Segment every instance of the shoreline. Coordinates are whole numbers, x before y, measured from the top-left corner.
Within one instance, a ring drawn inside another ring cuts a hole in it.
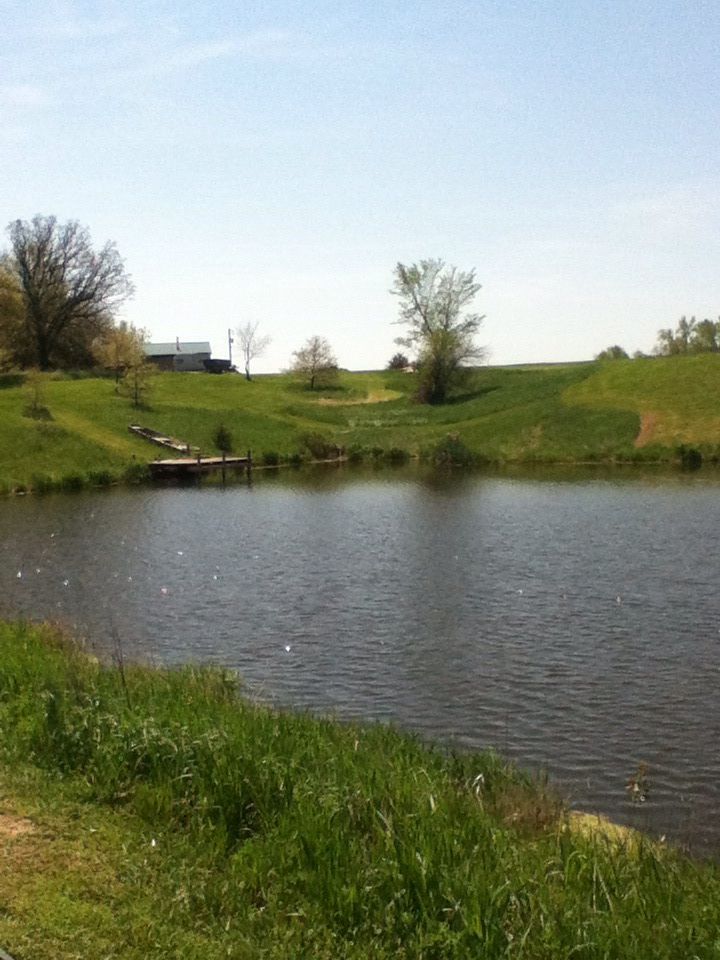
[[[698,467],[687,467],[676,459],[648,460],[598,459],[576,460],[521,460],[487,461],[470,465],[452,464],[435,464],[417,455],[409,455],[405,461],[395,461],[380,458],[360,460],[345,455],[329,459],[310,459],[297,463],[287,461],[275,464],[253,463],[250,471],[244,466],[227,465],[227,485],[240,484],[256,473],[297,472],[320,466],[365,469],[370,468],[392,470],[403,466],[429,469],[467,476],[518,471],[525,471],[529,474],[536,470],[571,469],[619,471],[624,469],[640,474],[643,470],[660,471],[669,475],[707,475],[720,470],[720,462],[710,460]],[[184,482],[180,480],[155,479],[150,476],[149,467],[152,461],[148,461],[148,471],[133,469],[131,477],[126,479],[97,471],[60,478],[44,477],[35,484],[0,487],[0,498],[24,497],[130,487],[152,487],[156,489],[212,485],[218,482],[212,473],[196,476]],[[216,475],[222,471],[218,468]]]
[[[0,944],[13,955],[58,960],[78,956],[152,957],[307,956],[319,960],[389,960],[400,955],[461,960],[469,956],[508,957],[520,943],[526,956],[567,956],[581,947],[590,956],[714,956],[720,924],[720,869],[590,815],[568,814],[551,789],[492,754],[449,754],[387,727],[352,724],[262,708],[238,697],[237,676],[208,668],[150,669],[121,662],[107,667],[85,656],[71,640],[48,627],[0,623],[3,754],[0,764],[0,838],[4,854],[0,877]]]

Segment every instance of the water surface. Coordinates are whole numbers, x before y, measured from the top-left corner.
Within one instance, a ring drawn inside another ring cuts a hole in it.
[[[718,690],[720,671],[719,563],[714,539],[720,524],[720,485],[712,475],[641,477],[636,474],[439,477],[404,470],[370,474],[337,471],[262,479],[250,487],[120,490],[72,496],[30,497],[0,502],[0,595],[5,613],[55,617],[79,626],[102,647],[115,627],[129,652],[161,662],[210,661],[239,669],[253,694],[273,702],[364,719],[392,721],[434,739],[471,748],[494,746],[527,767],[548,769],[575,805],[663,834],[705,853],[720,851],[720,776]],[[650,789],[645,804],[631,804],[624,785],[642,761],[649,766]]]

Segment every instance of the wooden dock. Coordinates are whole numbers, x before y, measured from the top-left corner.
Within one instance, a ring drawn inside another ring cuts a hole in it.
[[[138,424],[131,424],[128,428],[130,432],[157,445],[183,453],[190,455],[199,453],[199,448],[195,447],[176,438],[166,435],[147,427],[144,427]]]
[[[243,470],[250,471],[252,467],[252,459],[249,452],[247,457],[226,456],[204,457],[184,457],[151,461],[148,465],[152,479],[179,479],[195,477],[204,473],[229,470],[236,471]]]

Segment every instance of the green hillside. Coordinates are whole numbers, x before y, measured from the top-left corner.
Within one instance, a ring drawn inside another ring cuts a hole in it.
[[[286,457],[301,450],[305,434],[319,433],[346,449],[377,450],[403,449],[414,455],[427,451],[448,434],[456,434],[475,454],[498,462],[564,462],[674,459],[679,444],[692,444],[713,457],[720,441],[720,355],[701,356],[483,369],[470,376],[464,393],[446,405],[433,407],[414,402],[414,375],[394,372],[342,373],[337,388],[313,393],[285,375],[262,376],[249,383],[242,377],[199,374],[158,374],[145,409],[136,410],[128,399],[116,396],[112,380],[51,378],[43,388],[43,401],[53,419],[37,420],[27,416],[28,388],[11,375],[0,380],[0,483],[5,490],[56,482],[71,474],[99,479],[117,477],[158,456],[159,449],[130,435],[127,428],[134,421],[172,434],[212,454],[212,435],[221,422],[231,429],[238,454],[251,449],[257,460],[270,451]]]

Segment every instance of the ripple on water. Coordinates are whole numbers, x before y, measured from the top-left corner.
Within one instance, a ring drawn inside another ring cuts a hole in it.
[[[321,490],[274,485],[224,490],[126,490],[69,497],[28,498],[0,503],[0,594],[7,612],[65,618],[105,643],[114,624],[129,652],[167,663],[198,659],[237,667],[251,690],[274,702],[389,722],[473,749],[493,745],[526,766],[545,766],[578,805],[692,843],[699,850],[720,850],[720,786],[718,684],[720,677],[720,637],[715,597],[720,563],[708,540],[720,519],[717,483],[691,481],[545,483],[495,478],[427,484],[418,475],[411,481],[328,482]],[[630,804],[625,786],[641,762],[648,763],[650,787],[645,804]]]

